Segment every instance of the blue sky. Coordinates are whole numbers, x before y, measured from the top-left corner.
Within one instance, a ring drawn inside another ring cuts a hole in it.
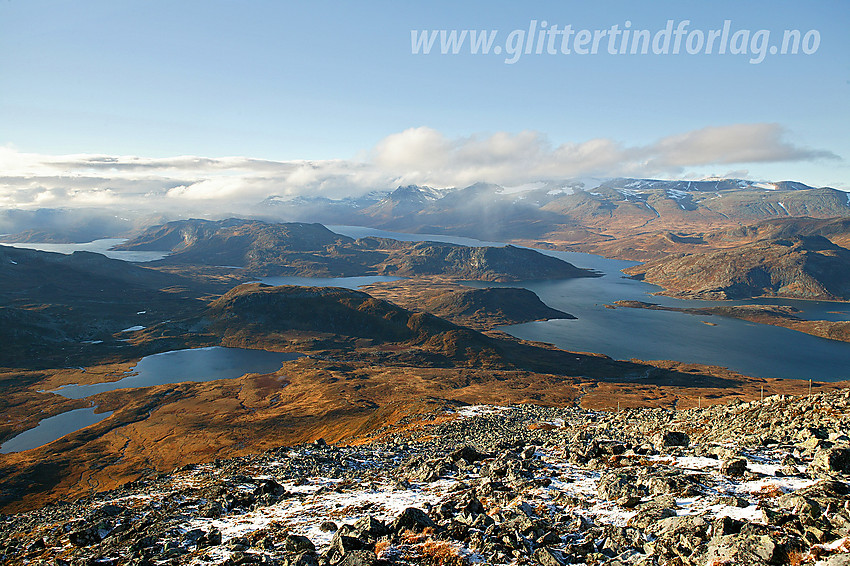
[[[847,161],[850,157],[850,10],[845,2],[450,2],[115,1],[1,0],[0,11],[0,145],[5,146],[7,169],[16,153],[46,156],[90,154],[164,159],[175,156],[245,156],[271,161],[318,160],[389,163],[380,151],[405,131],[419,133],[400,140],[416,147],[393,166],[409,166],[435,143],[450,146],[453,163],[468,153],[470,143],[486,141],[491,162],[495,136],[506,135],[514,145],[526,140],[555,160],[558,148],[600,140],[623,149],[677,145],[677,137],[708,129],[754,124],[753,143],[775,144],[749,161],[735,162],[727,155],[677,159],[674,167],[645,170],[657,176],[693,176],[734,173],[762,179],[796,179],[815,184],[850,188]],[[822,42],[814,54],[768,56],[758,65],[739,55],[528,55],[509,66],[497,55],[412,55],[410,41],[411,29],[496,29],[502,37],[534,20],[589,29],[606,29],[629,20],[634,29],[659,30],[669,21],[691,20],[689,29],[716,30],[729,18],[734,29],[771,30],[773,44],[785,29],[817,30]],[[589,168],[560,169],[549,165],[533,170],[605,174]],[[613,173],[640,172],[639,160],[625,168],[609,165]],[[517,181],[516,175],[483,170],[497,181]],[[734,127],[711,138],[737,137]],[[429,171],[448,167],[444,161],[429,164]],[[474,174],[443,175],[448,182]]]

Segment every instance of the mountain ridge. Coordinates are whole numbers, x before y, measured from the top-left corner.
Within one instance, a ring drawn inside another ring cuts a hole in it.
[[[741,299],[763,296],[850,301],[850,251],[834,244],[822,236],[796,236],[785,239],[781,238],[761,240],[733,248],[692,254],[675,254],[623,270],[628,274],[665,288],[664,294],[678,297],[716,300]]]
[[[223,221],[190,220],[170,223],[153,228],[115,248],[125,250],[149,249],[168,245],[174,253],[151,265],[196,264],[218,266],[226,265],[246,268],[245,273],[256,276],[273,275],[322,276],[330,277],[339,276],[387,275],[398,276],[441,275],[477,280],[506,281],[536,278],[544,279],[598,276],[594,272],[577,268],[569,263],[533,250],[514,246],[496,247],[472,247],[436,242],[405,242],[383,238],[367,237],[356,240],[332,232],[320,224],[294,223],[269,223],[253,220],[230,219]]]
[[[797,181],[764,182],[738,179],[669,180],[658,179],[609,178],[545,181],[509,188],[482,182],[463,187],[442,189],[413,185],[401,185],[392,190],[377,190],[358,197],[333,198],[300,196],[292,197],[271,196],[260,202],[246,207],[241,214],[271,222],[296,221],[343,225],[357,225],[410,232],[452,234],[491,240],[534,241],[538,240],[578,244],[588,244],[599,240],[628,237],[638,232],[689,229],[704,230],[749,224],[772,218],[807,216],[821,218],[850,216],[850,193],[827,187],[813,187]],[[156,225],[149,213],[124,211],[129,218],[108,220],[100,209],[82,210],[43,209],[37,216],[41,225],[52,227],[28,233],[36,216],[27,211],[8,211],[0,217],[0,231],[6,231],[6,241],[44,239],[59,241],[82,241],[87,238],[139,234],[142,226]]]

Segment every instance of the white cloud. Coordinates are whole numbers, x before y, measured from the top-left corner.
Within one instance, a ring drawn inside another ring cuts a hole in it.
[[[709,127],[679,135],[670,136],[659,141],[649,149],[653,155],[651,163],[659,167],[679,167],[716,164],[798,161],[826,158],[838,158],[831,152],[798,147],[785,139],[786,133],[779,124],[738,124],[721,127]]]
[[[315,195],[336,198],[412,183],[442,187],[462,186],[481,181],[513,186],[538,180],[593,176],[621,176],[683,178],[697,168],[762,163],[798,162],[840,158],[831,152],[801,147],[788,140],[789,134],[778,124],[736,124],[710,127],[666,137],[646,145],[631,145],[605,138],[553,145],[541,132],[528,131],[450,138],[431,128],[418,127],[391,134],[353,160],[295,161],[272,161],[241,157],[214,158],[191,156],[163,158],[82,154],[57,156],[22,153],[9,146],[0,147],[0,202],[9,207],[121,205],[150,208],[206,205],[231,207],[256,203],[269,196]]]
[[[567,143],[554,147],[541,133],[528,131],[512,134],[501,132],[485,137],[475,136],[450,140],[431,128],[413,128],[389,136],[376,145],[370,156],[375,164],[398,173],[405,181],[437,185],[458,185],[481,180],[503,184],[516,184],[542,178],[565,178],[592,175],[598,176],[679,177],[687,167],[765,162],[784,162],[838,158],[834,153],[800,147],[786,140],[786,132],[777,124],[736,124],[727,126],[706,128],[663,138],[646,146],[627,146],[614,140],[601,138],[577,143]]]

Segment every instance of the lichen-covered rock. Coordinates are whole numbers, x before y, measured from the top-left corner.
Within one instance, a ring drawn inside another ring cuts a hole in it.
[[[837,446],[819,450],[815,455],[810,467],[811,471],[817,474],[830,474],[834,473],[850,475],[850,447],[844,446]]]

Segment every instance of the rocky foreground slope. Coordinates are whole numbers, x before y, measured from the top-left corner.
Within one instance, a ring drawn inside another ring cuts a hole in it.
[[[468,407],[404,422],[359,447],[334,447],[318,441],[310,445],[273,449],[258,456],[216,461],[133,482],[117,490],[0,519],[0,553],[7,564],[279,564],[283,565],[474,564],[639,564],[643,565],[800,564],[841,565],[850,562],[850,438],[850,390],[806,397],[772,397],[759,401],[680,411],[638,409],[601,413],[574,408],[554,409],[528,405],[509,407]]]

